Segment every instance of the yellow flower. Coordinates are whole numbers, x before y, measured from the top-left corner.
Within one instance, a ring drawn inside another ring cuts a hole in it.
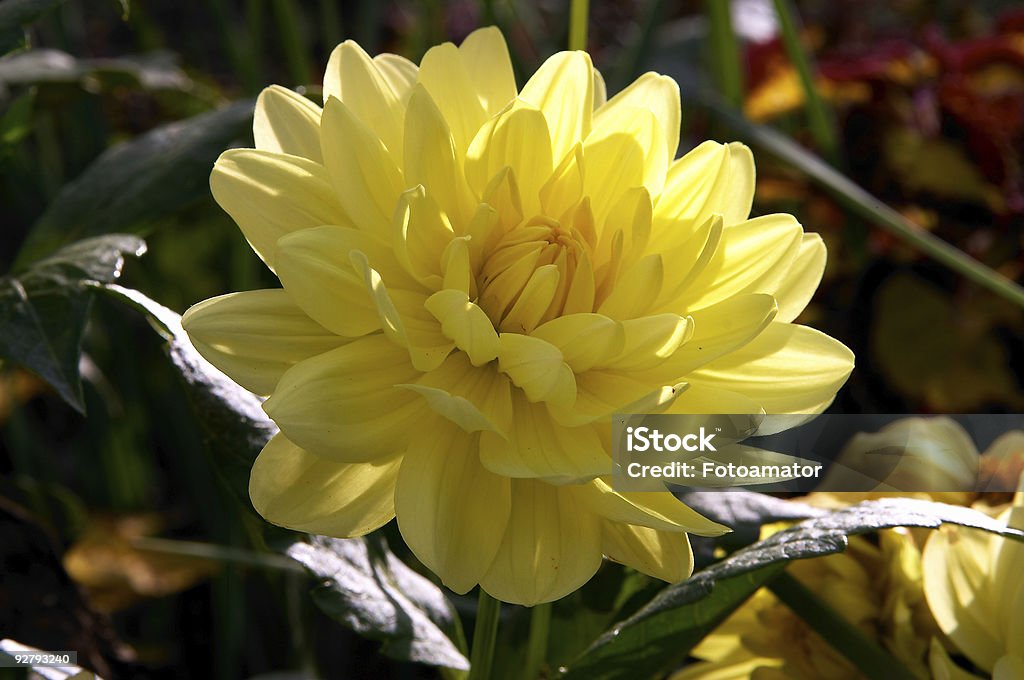
[[[258,100],[254,127],[256,147],[223,153],[210,177],[213,193],[284,288],[238,293],[202,302],[186,312],[184,323],[198,351],[243,386],[268,398],[264,409],[282,429],[254,463],[249,493],[258,512],[275,524],[336,536],[362,535],[397,517],[400,531],[417,557],[459,593],[476,585],[504,601],[529,604],[557,599],[589,580],[605,555],[667,581],[685,578],[693,568],[686,532],[714,535],[727,531],[664,493],[619,494],[610,489],[610,415],[616,412],[816,412],[828,405],[852,368],[851,352],[828,336],[791,323],[816,290],[826,259],[823,243],[786,214],[747,219],[754,187],[753,161],[746,147],[707,142],[675,162],[681,120],[676,82],[649,72],[607,102],[602,79],[584,52],[556,53],[518,92],[504,41],[496,28],[429,49],[419,66],[392,54],[371,58],[350,41],[333,51],[324,80],[324,109],[281,87],[267,88]]]
[[[1019,573],[1024,560],[1024,544],[989,533],[945,525],[926,542],[923,558],[925,595],[938,625],[950,642],[974,664],[997,680],[1018,680],[1024,677],[1024,650],[1020,647],[1024,636],[1024,581]],[[931,664],[936,677],[953,679],[977,677],[962,670],[952,662],[942,645],[932,644]],[[998,516],[1010,527],[1024,529],[1024,490],[1017,492],[1012,505]]]
[[[819,558],[795,561],[787,569],[789,573],[867,636],[883,645],[917,677],[928,677],[925,661],[928,640],[935,628],[926,608],[922,590],[920,552],[908,530],[896,529],[878,532],[878,546],[863,537],[851,537],[847,551]],[[753,677],[759,680],[861,680],[861,672],[766,588],[762,588],[697,646],[692,655],[702,660],[673,675],[671,680],[737,679]],[[762,538],[786,526],[782,523],[763,528]]]

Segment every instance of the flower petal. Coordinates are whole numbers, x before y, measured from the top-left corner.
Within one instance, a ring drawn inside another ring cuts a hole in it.
[[[491,26],[475,30],[461,43],[458,49],[472,85],[487,117],[494,116],[516,97],[517,89],[513,70],[507,46],[500,30]]]
[[[474,366],[481,366],[497,358],[500,350],[499,337],[485,313],[474,303],[470,301],[467,293],[457,290],[447,289],[434,294],[425,303],[426,308],[441,324],[442,332],[455,343],[457,347],[466,352]]]
[[[418,84],[411,95],[406,118],[404,168],[406,184],[410,186],[421,184],[443,210],[453,224],[465,225],[469,222],[476,208],[477,204],[467,184],[462,161],[465,147],[456,147],[449,125],[438,105],[422,84]]]
[[[561,350],[564,360],[577,375],[599,365],[607,365],[617,356],[621,354],[626,342],[626,335],[622,323],[598,314],[586,313],[578,313],[558,317],[534,329],[532,336],[548,342]]]
[[[478,452],[479,435],[466,433],[453,424],[440,421],[429,428],[430,436],[414,437],[399,472],[395,501],[399,529],[404,539],[419,560],[438,575],[446,586],[458,593],[466,593],[482,579],[499,548],[510,513],[511,505],[510,479],[489,472],[480,464]]]
[[[729,528],[705,517],[680,501],[667,491],[634,493],[614,491],[606,479],[595,479],[580,488],[581,497],[591,510],[611,522],[642,526],[660,531],[693,533],[698,535],[716,537],[730,532]]]
[[[358,120],[372,132],[373,136],[381,141],[388,150],[400,158],[402,153],[403,133],[403,108],[397,95],[368,54],[354,41],[348,40],[335,47],[330,56],[324,77],[323,92],[325,109],[330,98],[334,97],[343,102]],[[325,152],[324,157],[329,159],[329,154]]]
[[[271,523],[294,530],[342,538],[364,535],[384,525],[395,516],[394,504],[395,488],[401,457],[396,456],[365,463],[341,463],[313,455],[292,443],[283,434],[278,434],[266,445],[253,464],[249,485],[249,495],[255,509]]]
[[[477,367],[470,363],[468,356],[463,353],[456,353],[449,356],[440,367],[422,376],[413,384],[400,385],[423,396],[434,411],[450,420],[467,432],[488,430],[504,438],[511,428],[512,416],[512,390],[508,378],[495,370],[493,366]]]
[[[321,108],[302,95],[277,85],[273,85],[264,89],[257,99],[254,114],[254,123],[253,130],[256,149],[299,156],[322,164],[320,142],[320,120],[322,112]]]
[[[595,115],[595,125],[599,125],[607,117],[616,117],[615,126],[625,130],[629,128],[629,119],[633,114],[633,109],[640,108],[650,110],[661,126],[666,147],[666,162],[671,162],[678,150],[681,119],[680,94],[678,84],[672,78],[647,71],[598,109]]]
[[[373,57],[373,62],[382,78],[386,81],[403,106],[407,104],[418,75],[418,67],[414,63],[402,56],[390,53],[383,53]]]
[[[511,426],[505,438],[489,431],[482,434],[480,452],[482,462],[490,471],[509,477],[545,478],[555,483],[568,482],[610,474],[612,467],[612,458],[605,449],[596,429],[590,426],[567,428],[554,422],[543,405],[530,403],[520,391],[513,393]]]
[[[591,197],[593,212],[599,224],[604,223],[610,209],[627,189],[640,186],[646,187],[651,196],[657,196],[662,190],[668,164],[661,125],[649,109],[628,107],[615,116],[599,119],[584,142],[584,192]]]
[[[785,276],[774,292],[779,308],[778,320],[785,322],[793,321],[811,300],[821,280],[825,267],[827,254],[824,242],[818,234],[803,234],[797,258],[788,269]]]
[[[540,109],[547,120],[552,142],[553,158],[562,159],[577,142],[586,138],[590,131],[594,105],[592,65],[589,55],[583,52],[559,52],[548,58],[526,84],[520,94],[520,98]]]
[[[451,132],[451,136],[459,157],[464,156],[470,143],[488,116],[474,86],[463,54],[450,41],[430,48],[424,55],[420,65],[418,82],[429,94]]]
[[[454,231],[446,216],[432,198],[426,194],[425,188],[421,185],[402,193],[394,216],[392,241],[396,257],[409,273],[424,285],[436,290],[442,283],[441,261],[443,252],[454,236]]]
[[[216,201],[236,222],[255,252],[273,271],[276,242],[283,235],[306,228],[328,224],[348,225],[349,221],[331,188],[327,174],[322,166],[307,159],[251,149],[234,149],[224,152],[216,162],[210,178],[211,190]]]
[[[281,288],[234,293],[209,299],[192,306],[182,317],[182,324],[194,346],[201,355],[243,387],[257,394],[265,395],[271,393],[283,373],[296,363],[344,344],[346,339],[332,333],[308,317],[292,300],[291,296]]]
[[[737,392],[758,401],[766,412],[774,414],[819,412],[829,405],[855,365],[852,352],[836,340],[814,329],[792,324],[772,323],[751,342],[692,373],[687,379],[694,385],[704,385]]]
[[[321,148],[330,180],[340,203],[354,226],[386,241],[396,202],[403,189],[402,177],[393,159],[402,156],[392,156],[364,121],[360,120],[346,104],[332,97],[325,104],[321,124]]]
[[[351,265],[348,254],[354,249],[374,251],[383,251],[376,260],[384,262],[389,254],[369,239],[365,234],[354,229],[328,226],[302,230],[279,240],[276,258],[278,275],[285,289],[296,303],[314,320],[335,333],[349,337],[358,337],[381,328],[377,309],[367,292],[363,278]]]
[[[558,404],[572,404],[576,396],[576,386],[572,370],[564,361],[561,352],[554,346],[540,339],[515,333],[500,333],[499,338],[498,366],[500,370],[508,375],[515,384],[522,389],[531,402],[543,401]]]
[[[633,568],[647,575],[672,583],[680,581],[690,576],[693,570],[693,556],[687,534],[659,531],[645,527],[605,521],[602,525],[602,550],[610,559]]]
[[[501,601],[529,606],[558,599],[576,590],[592,577],[601,564],[601,534],[598,519],[580,502],[572,487],[556,487],[540,481],[512,479],[512,509],[496,557],[481,582],[481,588]]]
[[[313,454],[345,462],[362,462],[390,456],[403,450],[430,412],[419,396],[396,385],[415,381],[420,374],[411,366],[406,351],[376,333],[297,364],[283,375],[274,392],[262,406],[290,440]]]

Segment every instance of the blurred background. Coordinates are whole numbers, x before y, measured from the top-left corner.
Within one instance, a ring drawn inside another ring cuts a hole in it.
[[[50,649],[77,649],[118,676],[243,678],[274,672],[321,672],[330,677],[434,677],[434,670],[389,661],[310,604],[306,579],[257,551],[261,523],[243,500],[229,493],[204,451],[202,433],[157,337],[141,317],[106,299],[95,300],[81,360],[85,417],[31,373],[9,363],[0,367],[0,635]],[[682,153],[707,138],[729,142],[764,124],[819,156],[908,220],[1014,281],[1024,277],[1024,11],[1018,2],[923,0],[829,2],[593,0],[587,45],[612,94],[647,69],[675,76],[684,94]],[[328,54],[338,42],[351,37],[372,54],[388,50],[418,60],[433,43],[459,41],[479,25],[497,24],[507,37],[520,84],[546,57],[568,44],[568,2],[507,0],[370,2],[270,0],[174,1],[67,0],[55,3],[0,62],[0,271],[10,269],[37,222],[49,222],[48,206],[107,149],[166,125],[251,98],[271,82],[301,88],[316,100]],[[802,167],[754,147],[759,171],[754,213],[789,212],[826,240],[830,255],[819,295],[800,319],[843,341],[857,353],[858,367],[832,409],[852,413],[979,413],[1024,411],[1024,319],[1020,307],[935,261],[843,200]],[[121,282],[180,312],[195,302],[221,293],[275,285],[234,226],[207,194],[206,177],[218,150],[232,142],[248,146],[242,122],[215,130],[212,156],[194,158],[199,170],[189,182],[167,188],[170,208],[118,226],[144,236],[149,254],[127,263]],[[84,225],[82,234],[103,232],[103,225]],[[579,597],[599,597],[599,582]]]

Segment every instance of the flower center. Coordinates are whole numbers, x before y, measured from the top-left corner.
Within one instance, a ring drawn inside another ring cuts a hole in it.
[[[575,227],[567,228],[556,220],[543,216],[535,216],[505,233],[486,254],[478,276],[479,304],[499,331],[529,333],[538,325],[566,313],[591,310],[593,303],[593,275],[590,269],[590,252],[593,244]]]

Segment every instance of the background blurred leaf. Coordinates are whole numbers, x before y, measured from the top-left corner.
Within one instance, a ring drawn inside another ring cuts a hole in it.
[[[0,54],[5,54],[23,45],[25,41],[25,28],[43,15],[63,2],[63,0],[4,0],[0,5]]]
[[[366,539],[341,539],[313,536],[306,541],[296,542],[287,549],[287,554],[301,563],[322,582],[312,593],[315,601],[326,613],[360,634],[383,642],[382,652],[394,658],[463,670],[469,669],[469,662],[459,647],[464,648],[463,634],[454,608],[441,590],[426,578],[410,569],[393,554],[382,540]]]
[[[85,282],[107,283],[119,278],[124,262],[124,255],[140,256],[145,250],[145,243],[137,237],[120,234],[112,234],[74,243],[35,263],[30,269],[17,275],[0,278],[0,358],[10,359],[33,371],[50,384],[67,403],[80,412],[85,411],[78,365],[84,331],[92,299],[92,291],[85,287]]]
[[[251,127],[253,101],[243,101],[225,108],[159,127],[139,137],[111,148],[105,152],[75,180],[65,185],[29,234],[15,263],[21,267],[63,243],[82,237],[114,231],[136,231],[177,212],[209,195],[208,174],[217,156],[235,140],[245,136]]]
[[[865,502],[820,518],[809,519],[738,552],[696,574],[688,580],[667,588],[632,616],[606,631],[568,670],[564,677],[595,679],[646,677],[669,670],[683,661],[694,645],[760,587],[783,570],[791,560],[821,556],[845,550],[849,536],[898,526],[936,528],[943,523],[958,524],[1024,540],[1024,532],[1011,529],[984,514],[968,508],[903,498]]]
[[[36,94],[35,90],[29,90],[12,101],[0,118],[0,158],[8,146],[13,146],[22,140],[32,130],[32,112]]]
[[[177,57],[172,52],[159,50],[139,55],[123,55],[113,58],[80,59],[60,50],[47,48],[29,50],[0,60],[0,85],[11,86],[48,83],[89,85],[93,82],[123,83],[154,90],[189,90],[194,83],[177,64]]]

